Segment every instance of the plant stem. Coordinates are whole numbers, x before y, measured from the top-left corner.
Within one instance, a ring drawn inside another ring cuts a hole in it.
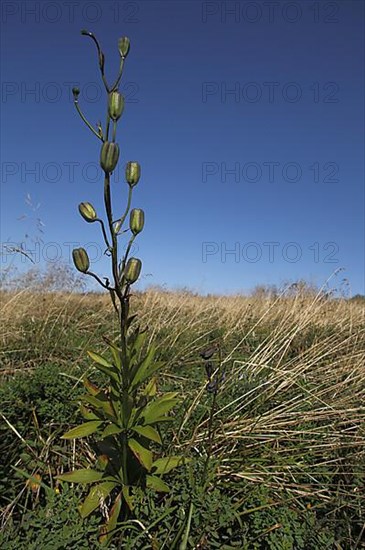
[[[120,82],[122,75],[123,71],[124,63],[125,58],[123,57],[121,60],[119,72],[118,76],[114,84],[111,88],[110,90],[111,92],[117,89],[118,86]]]
[[[105,137],[105,141],[108,141],[109,137],[110,118],[109,113],[108,111],[106,121]]]
[[[133,235],[130,240],[128,244],[127,248],[122,261],[121,269],[122,273],[124,269],[126,264],[131,247],[136,237],[136,235]]]
[[[113,221],[111,201],[110,182],[110,173],[105,172],[104,185],[104,200],[105,206],[108,222],[110,234],[112,242],[112,247],[110,248],[112,260],[112,269],[116,292],[119,298],[121,297],[119,286],[118,264],[117,262],[118,248],[117,250],[118,245],[115,233],[113,227]]]
[[[131,204],[133,189],[132,187],[129,187],[129,190],[127,204],[124,214],[122,216],[119,221],[120,225],[119,231],[121,229],[128,213],[130,208]]]
[[[99,284],[104,288],[108,290],[112,290],[105,284],[102,281],[95,273],[89,271],[86,273],[96,279]]]
[[[77,99],[76,101],[75,99],[74,104],[81,118],[88,127],[96,137],[102,141],[103,141],[103,139],[88,121],[83,114],[80,108]]]
[[[106,233],[105,226],[103,220],[99,219],[95,220],[98,221],[100,223],[104,240],[108,250],[110,250],[110,246],[108,238]]]
[[[113,121],[113,127],[112,140],[114,144],[116,139],[117,122],[115,121]]]
[[[124,430],[121,437],[122,449],[122,458],[123,480],[126,485],[128,484],[127,458],[128,448],[127,421],[129,403],[128,396],[129,375],[128,360],[126,346],[126,328],[128,311],[126,306],[128,301],[128,295],[123,295],[119,277],[118,264],[118,247],[117,238],[113,226],[113,219],[111,203],[110,180],[110,173],[105,172],[104,187],[104,201],[112,243],[111,251],[113,276],[115,285],[115,291],[120,303],[120,345],[122,357],[122,402],[123,410]]]
[[[104,67],[103,69],[100,65],[100,60],[102,53],[99,43],[95,36],[94,37],[93,33],[89,33],[88,35],[94,42],[97,48],[99,61],[99,66],[101,73],[102,79],[107,93],[109,93],[109,88],[104,72]]]

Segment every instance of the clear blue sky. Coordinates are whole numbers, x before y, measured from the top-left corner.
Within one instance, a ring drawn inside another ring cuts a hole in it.
[[[106,73],[114,81],[119,61],[117,39],[124,34],[131,38],[131,50],[125,66],[122,89],[126,96],[126,107],[119,128],[121,170],[113,189],[114,201],[123,207],[127,191],[122,166],[129,160],[139,160],[143,174],[135,193],[134,206],[144,208],[147,222],[134,253],[143,259],[143,284],[161,284],[173,288],[187,286],[202,293],[245,291],[255,286],[302,278],[321,284],[340,266],[346,269],[339,277],[348,277],[353,293],[364,293],[364,3],[359,0],[272,2],[171,1],[29,2],[2,2],[2,51],[1,240],[15,242],[38,233],[31,216],[39,216],[44,225],[42,257],[58,255],[69,262],[69,242],[102,244],[98,228],[85,223],[78,214],[77,203],[88,200],[102,213],[102,173],[96,174],[100,143],[80,120],[72,104],[70,89],[74,83],[81,87],[80,105],[92,123],[105,119],[105,104],[93,42],[79,33],[83,27],[96,33],[106,55]],[[92,264],[98,275],[109,274],[105,256]],[[23,202],[28,192],[39,209],[33,215]],[[18,220],[24,212],[29,218]]]

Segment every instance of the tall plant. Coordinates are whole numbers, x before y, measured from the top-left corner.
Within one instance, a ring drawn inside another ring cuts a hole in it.
[[[181,456],[156,457],[150,445],[162,445],[159,425],[171,419],[168,414],[178,401],[176,391],[158,395],[155,375],[162,365],[155,357],[155,344],[146,347],[146,331],[139,328],[137,315],[130,315],[131,286],[139,279],[142,265],[140,259],[129,256],[133,242],[144,227],[144,211],[137,208],[131,210],[132,194],[140,179],[141,168],[138,162],[131,161],[126,164],[125,177],[128,187],[128,197],[124,212],[115,214],[112,207],[111,190],[111,175],[119,162],[120,150],[116,141],[118,124],[124,109],[124,97],[118,90],[121,80],[125,61],[130,49],[130,41],[126,36],[119,39],[120,68],[115,82],[110,86],[104,73],[105,57],[98,41],[92,32],[84,30],[80,34],[90,37],[96,45],[100,70],[107,96],[107,115],[104,129],[99,122],[96,130],[87,120],[79,105],[79,88],[73,88],[74,104],[82,120],[101,143],[100,164],[104,174],[104,201],[106,221],[99,217],[93,205],[83,201],[79,206],[79,213],[87,223],[99,223],[106,248],[106,252],[111,261],[112,283],[105,277],[103,282],[91,269],[87,251],[83,248],[73,249],[74,264],[79,271],[96,279],[101,286],[109,292],[118,322],[118,338],[105,337],[109,350],[108,357],[92,351],[87,351],[97,369],[106,376],[108,387],[104,389],[98,387],[85,377],[83,381],[87,393],[80,398],[80,410],[85,422],[64,434],[61,438],[71,440],[93,435],[95,443],[95,464],[91,467],[75,470],[58,476],[59,480],[91,485],[88,494],[80,507],[81,516],[86,517],[107,501],[110,505],[106,523],[102,526],[101,541],[106,544],[113,534],[119,518],[128,515],[133,508],[133,486],[148,487],[161,492],[170,490],[161,477],[183,462]],[[129,238],[124,254],[120,259],[118,239],[127,234]],[[129,213],[129,228],[124,228]]]

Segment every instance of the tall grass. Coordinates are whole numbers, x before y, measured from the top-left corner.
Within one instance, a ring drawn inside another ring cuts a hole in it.
[[[212,462],[218,466],[214,473],[214,483],[236,493],[235,508],[242,519],[254,512],[245,506],[244,486],[268,487],[274,496],[268,506],[276,507],[285,498],[292,499],[296,507],[303,508],[310,503],[329,517],[341,513],[348,519],[348,536],[341,540],[344,548],[360,548],[365,522],[364,468],[365,462],[365,311],[362,301],[329,298],[320,293],[297,292],[291,295],[221,296],[200,296],[187,292],[171,292],[153,288],[145,292],[136,293],[133,307],[138,308],[141,325],[149,326],[149,337],[157,341],[159,355],[167,362],[161,385],[180,389],[185,398],[181,409],[177,412],[169,443],[177,452],[185,452],[198,459],[205,457],[208,451],[209,411],[212,397],[206,390],[207,380],[199,353],[207,344],[219,342],[221,349],[221,368],[225,375],[220,385],[213,417]],[[56,364],[72,375],[72,386],[91,366],[85,362],[85,350],[95,347],[113,319],[107,296],[95,294],[77,294],[72,292],[40,293],[24,291],[1,292],[0,360],[3,385],[18,372],[32,372],[46,362]]]

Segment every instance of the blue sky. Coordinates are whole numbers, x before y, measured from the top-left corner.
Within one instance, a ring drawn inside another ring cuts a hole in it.
[[[34,218],[39,217],[44,225],[41,246],[35,258],[39,263],[56,256],[70,262],[70,243],[89,247],[95,272],[102,276],[109,273],[108,261],[103,257],[99,229],[82,221],[76,208],[80,201],[90,201],[102,213],[102,174],[97,168],[100,144],[79,118],[73,107],[70,90],[74,84],[81,88],[80,105],[92,124],[105,119],[105,96],[101,85],[94,44],[79,32],[84,27],[96,34],[106,55],[106,74],[113,81],[119,66],[118,38],[124,34],[131,38],[131,49],[125,67],[121,90],[126,96],[126,108],[117,130],[121,150],[120,171],[113,184],[115,212],[123,209],[128,187],[123,180],[123,165],[129,160],[139,160],[143,173],[132,204],[145,210],[146,226],[133,253],[143,259],[143,275],[140,285],[158,284],[173,288],[188,287],[203,293],[247,291],[258,284],[275,284],[300,278],[321,284],[338,268],[345,268],[334,284],[347,277],[352,293],[364,293],[364,5],[362,1],[313,2],[305,1],[283,2],[159,1],[149,0],[122,2],[105,0],[101,2],[3,2],[2,18],[1,241],[18,242],[39,238]],[[35,213],[24,203],[27,193],[39,208]],[[1,267],[9,266],[10,257],[4,257]],[[17,261],[22,270],[28,265]]]

